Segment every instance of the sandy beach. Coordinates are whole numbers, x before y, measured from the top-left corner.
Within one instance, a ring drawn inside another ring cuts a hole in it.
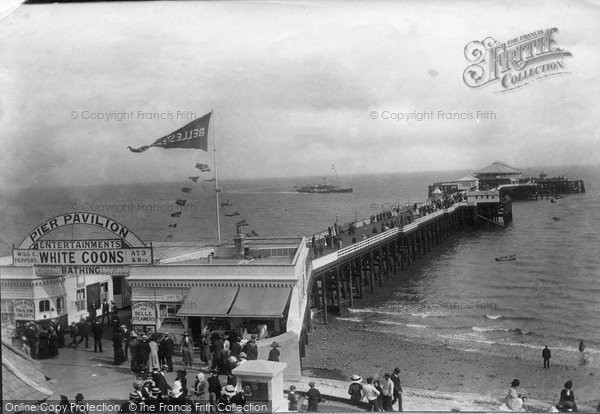
[[[342,380],[356,373],[364,378],[368,376],[383,377],[384,372],[391,372],[395,366],[401,368],[402,386],[440,392],[440,399],[447,398],[441,394],[452,392],[476,394],[487,400],[491,398],[500,401],[504,396],[513,378],[520,379],[523,394],[531,401],[538,400],[540,405],[529,406],[537,410],[557,404],[562,385],[569,379],[573,381],[576,400],[580,411],[595,411],[600,399],[600,375],[596,369],[589,365],[581,367],[571,355],[553,357],[551,369],[543,369],[541,351],[532,350],[521,355],[501,355],[472,350],[468,351],[448,344],[422,341],[412,338],[408,340],[393,334],[369,331],[368,326],[332,318],[327,326],[317,325],[310,336],[306,357],[303,361],[303,374]],[[539,353],[539,359],[534,358]]]

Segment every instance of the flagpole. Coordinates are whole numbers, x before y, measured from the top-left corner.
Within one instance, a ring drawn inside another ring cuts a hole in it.
[[[217,228],[217,234],[219,244],[221,242],[220,219],[220,203],[219,196],[218,177],[218,173],[216,155],[217,150],[216,147],[215,123],[214,118],[214,110],[213,112],[212,118],[213,130],[212,128],[213,134],[213,160],[215,171],[215,182],[216,204]]]

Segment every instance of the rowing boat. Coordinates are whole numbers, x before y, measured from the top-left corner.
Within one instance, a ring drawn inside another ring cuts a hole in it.
[[[494,259],[497,261],[511,261],[515,260],[517,256],[515,255],[509,255],[505,256],[497,257]]]

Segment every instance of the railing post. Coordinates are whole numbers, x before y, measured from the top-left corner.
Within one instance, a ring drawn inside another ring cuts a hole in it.
[[[323,321],[326,326],[328,322],[328,311],[327,294],[327,290],[325,273],[326,272],[322,273],[323,293],[323,305],[324,303],[323,312]]]
[[[340,268],[339,264],[336,268],[336,274],[337,290],[337,294],[338,308],[337,312],[338,316],[341,316],[342,312],[342,306],[341,287]]]

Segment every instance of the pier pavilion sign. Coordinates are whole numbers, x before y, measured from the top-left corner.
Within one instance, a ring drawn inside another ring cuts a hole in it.
[[[557,47],[554,35],[558,32],[558,28],[550,28],[520,35],[502,43],[490,37],[480,41],[473,41],[466,45],[464,52],[465,57],[471,64],[463,71],[463,79],[466,85],[472,88],[478,88],[494,82],[499,82],[503,89],[498,92],[503,92],[524,86],[536,80],[551,76],[568,73],[563,58],[572,56],[571,52]]]
[[[42,275],[71,274],[94,274],[107,266],[145,265],[152,264],[153,260],[152,248],[145,245],[136,235],[123,225],[107,217],[92,213],[75,212],[65,214],[49,219],[35,228],[25,239],[17,249],[13,249],[13,265],[18,266],[36,266],[36,274]],[[119,237],[118,239],[96,240],[40,240],[52,231],[66,225],[89,225],[103,228]],[[126,273],[122,270],[113,273],[120,274]],[[57,265],[54,270],[49,269]]]

